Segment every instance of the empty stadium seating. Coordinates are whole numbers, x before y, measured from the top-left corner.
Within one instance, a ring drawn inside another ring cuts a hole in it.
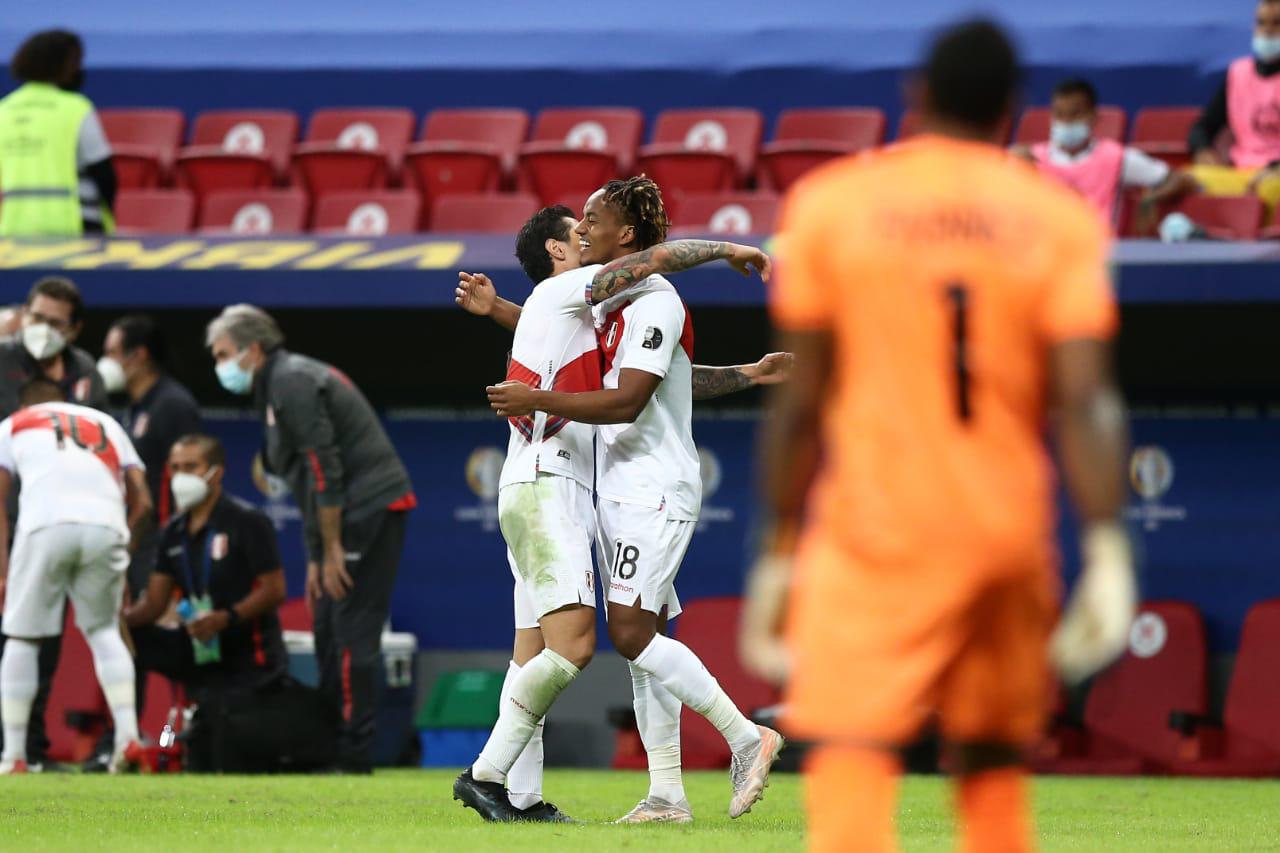
[[[498,195],[447,195],[435,200],[431,218],[433,231],[515,234],[539,207],[539,200],[534,196],[522,193]]]
[[[732,235],[759,234],[769,233],[773,230],[778,213],[779,201],[777,196],[767,193],[709,193],[684,195],[674,203],[673,221],[676,232],[693,232]]]
[[[390,178],[399,174],[405,150],[413,132],[415,117],[408,109],[321,109],[312,114],[304,141],[293,152],[293,167],[297,181],[315,195],[331,191],[374,189],[384,187]]]
[[[727,191],[743,186],[754,170],[763,129],[763,119],[758,111],[746,109],[721,109],[715,110],[683,109],[663,111],[657,118],[651,143],[640,150],[638,168],[656,181],[667,195],[681,193]]]
[[[626,108],[602,108],[598,109],[547,109],[539,113],[534,125],[531,141],[521,146],[518,167],[518,186],[523,191],[531,193],[547,204],[569,193],[579,193],[584,197],[607,181],[631,173],[643,130],[643,117],[638,110]]]
[[[194,224],[196,215],[196,199],[190,191],[179,189],[136,189],[121,191],[116,198],[115,216],[118,233],[122,235],[143,234],[185,233],[190,231]]]
[[[1219,722],[1191,713],[1179,713],[1169,722],[1189,738],[1183,747],[1183,754],[1172,767],[1176,773],[1207,776],[1280,776],[1280,676],[1280,599],[1271,599],[1254,605],[1246,616],[1224,708],[1223,719]]]
[[[779,698],[777,689],[745,672],[738,658],[737,640],[742,601],[739,597],[718,597],[694,600],[685,606],[677,624],[677,638],[695,653],[738,707],[749,716],[757,710],[776,704]],[[684,707],[681,722],[682,762],[685,769],[706,769],[726,767],[730,760],[730,751],[723,737],[706,719]]]
[[[177,158],[177,170],[180,184],[191,189],[201,198],[215,190],[264,188],[285,177],[298,129],[298,119],[291,111],[212,111],[199,114],[194,124],[191,145],[181,150]]]
[[[802,175],[823,162],[846,154],[882,145],[887,122],[884,113],[877,109],[835,108],[831,109],[802,109],[784,110],[779,117],[773,140],[764,145],[760,153],[757,180],[760,187],[784,191]]]
[[[322,233],[332,233],[356,236],[375,236],[411,233],[417,230],[421,215],[421,198],[416,192],[401,190],[385,190],[362,192],[339,192],[323,194],[317,201],[312,230]]]
[[[1062,724],[1044,741],[1031,762],[1039,772],[1117,775],[1168,771],[1179,757],[1181,737],[1167,725],[1171,712],[1178,711],[1203,715],[1207,709],[1206,642],[1203,620],[1194,606],[1182,602],[1158,601],[1143,603],[1131,629],[1129,650],[1121,660],[1094,680],[1086,701],[1082,732]]]
[[[528,131],[529,117],[522,109],[442,109],[431,112],[424,120],[420,140],[408,148],[403,179],[407,185],[416,187],[423,196],[427,211],[435,199],[447,194],[471,194],[496,191],[514,175],[517,153]]]
[[[303,232],[307,223],[308,201],[305,193],[292,189],[277,190],[225,190],[211,193],[200,203],[199,230],[203,233],[226,233],[249,236]]]
[[[1186,165],[1191,157],[1188,145],[1189,131],[1199,117],[1201,109],[1194,107],[1141,108],[1135,115],[1132,128],[1131,145],[1151,155],[1162,159],[1174,167]]]
[[[169,178],[177,151],[182,143],[186,122],[182,113],[173,109],[104,109],[98,112],[104,131],[111,146],[118,184],[121,189],[153,188]]]
[[[1049,141],[1051,118],[1050,109],[1043,107],[1034,107],[1024,111],[1017,125],[1013,140],[1015,144],[1028,145]],[[1108,139],[1119,142],[1125,142],[1128,122],[1127,113],[1120,107],[1105,105],[1099,105],[1097,109],[1097,119],[1094,130],[1094,139]]]

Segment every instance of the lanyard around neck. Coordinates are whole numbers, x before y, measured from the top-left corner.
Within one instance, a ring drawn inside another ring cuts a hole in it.
[[[219,534],[209,525],[206,533],[205,546],[203,550],[203,564],[202,583],[200,594],[207,595],[209,591],[209,584],[211,573],[213,539]],[[188,545],[184,542],[182,548],[182,559],[187,582],[187,589],[188,597],[194,596],[196,592],[194,585],[194,579],[191,568]]]

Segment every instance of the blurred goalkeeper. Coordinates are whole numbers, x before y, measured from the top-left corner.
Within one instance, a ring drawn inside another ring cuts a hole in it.
[[[966,850],[1013,851],[1032,847],[1022,752],[1041,732],[1052,658],[1065,678],[1078,681],[1108,664],[1124,648],[1136,601],[1129,543],[1120,521],[1124,488],[1125,414],[1108,365],[1117,316],[1106,272],[1107,235],[1084,201],[1012,159],[995,145],[1014,102],[1018,73],[1013,47],[998,27],[974,21],[943,34],[932,48],[918,90],[926,134],[866,158],[840,160],[803,179],[786,203],[771,309],[783,349],[796,353],[793,380],[775,389],[762,435],[766,498],[774,523],[751,579],[742,637],[744,661],[756,672],[788,682],[786,722],[790,732],[817,742],[806,772],[811,848],[823,851],[892,849],[897,750],[936,722],[947,744]],[[1064,475],[1083,523],[1083,577],[1057,630],[1054,482],[1042,432],[1052,412]],[[785,610],[785,645],[778,638]]]

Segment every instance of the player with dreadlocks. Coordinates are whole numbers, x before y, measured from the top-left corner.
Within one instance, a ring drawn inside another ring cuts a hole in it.
[[[607,576],[608,629],[613,645],[630,662],[637,722],[650,762],[650,792],[620,823],[693,820],[681,779],[679,725],[682,704],[701,714],[721,732],[732,750],[730,817],[739,817],[761,798],[771,768],[784,744],[778,732],[754,724],[743,715],[690,648],[662,633],[667,620],[681,612],[673,583],[696,526],[702,495],[699,458],[691,432],[692,401],[753,383],[748,368],[693,368],[693,327],[685,305],[665,277],[654,275],[593,308],[603,359],[603,390],[573,393],[532,388],[514,381],[488,389],[492,406],[501,416],[518,417],[539,411],[574,422],[596,424],[598,552],[602,578]],[[589,198],[577,228],[583,265],[605,264],[632,253],[687,253],[681,267],[718,256],[715,242],[687,241],[664,243],[668,222],[659,187],[642,176],[609,183]]]

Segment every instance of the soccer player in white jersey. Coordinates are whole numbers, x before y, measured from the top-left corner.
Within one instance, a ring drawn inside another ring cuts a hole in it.
[[[515,660],[504,688],[499,719],[478,759],[454,782],[454,796],[489,820],[566,820],[555,808],[541,802],[521,807],[511,802],[504,783],[555,699],[591,659],[595,644],[594,590],[591,545],[595,524],[591,496],[593,473],[591,426],[541,413],[510,419],[511,435],[499,489],[499,520],[514,575],[517,654],[531,646],[519,633],[539,629],[541,650],[524,661]],[[567,207],[540,210],[523,228],[517,242],[517,258],[536,286],[523,308],[508,367],[508,379],[537,387],[573,392],[601,388],[600,365],[590,307],[660,272],[671,273],[720,258],[746,273],[751,265],[764,270],[768,260],[757,248],[689,240],[640,256],[626,257],[624,252],[606,266],[580,266],[576,223]]]
[[[754,365],[726,368],[695,366],[691,363],[692,327],[682,302],[663,278],[654,276],[621,296],[595,306],[595,319],[605,358],[605,391],[585,394],[533,388],[516,380],[489,389],[494,408],[501,414],[554,410],[572,422],[599,424],[597,505],[602,576],[607,570],[609,629],[615,647],[630,661],[637,722],[650,762],[650,792],[622,822],[688,822],[693,818],[684,793],[680,769],[679,715],[685,703],[717,726],[733,750],[731,817],[741,816],[759,799],[783,741],[776,732],[753,725],[734,705],[690,649],[662,635],[666,620],[680,612],[672,584],[694,529],[702,498],[698,459],[692,440],[690,418],[691,400],[785,379],[790,356],[774,353]],[[578,230],[583,261],[605,261],[641,247],[640,257],[678,252],[686,263],[726,251],[715,242],[681,241],[659,245],[668,227],[660,193],[654,182],[641,177],[609,184],[589,198]],[[490,282],[463,281],[459,300],[480,297],[486,304],[479,311],[510,327],[519,319],[518,309],[492,295]]]
[[[20,397],[23,408],[0,424],[0,588],[4,595],[3,625],[7,638],[0,661],[0,717],[3,721],[4,745],[0,774],[26,773],[27,726],[37,687],[38,641],[62,631],[65,599],[71,597],[77,623],[91,650],[96,672],[114,720],[115,746],[109,769],[114,773],[139,762],[134,665],[118,624],[132,530],[152,509],[144,467],[124,430],[108,416],[96,410],[66,403],[58,385],[38,378],[24,385]],[[22,479],[16,532],[11,556],[8,547],[7,499],[15,478]]]

